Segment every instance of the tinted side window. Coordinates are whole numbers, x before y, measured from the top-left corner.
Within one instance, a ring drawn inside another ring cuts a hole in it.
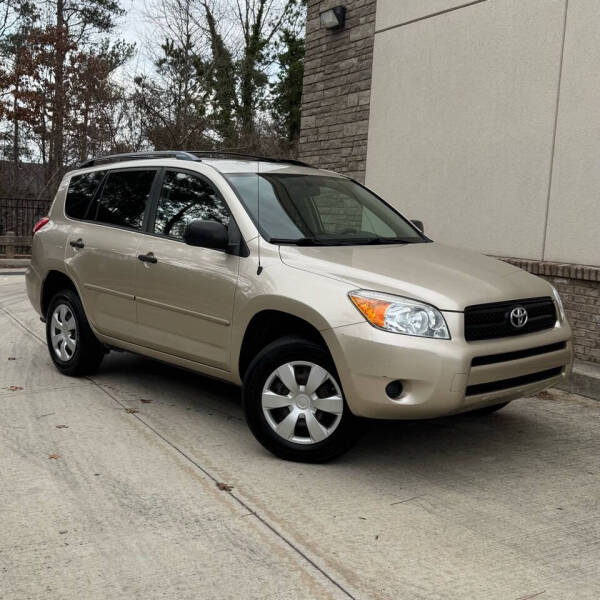
[[[142,227],[146,205],[150,194],[153,181],[157,170],[133,170],[131,171],[114,171],[109,173],[100,198],[97,202],[96,213],[92,218],[98,222],[137,229]]]
[[[186,224],[192,220],[197,219],[215,221],[228,226],[230,218],[227,208],[224,202],[218,195],[214,187],[206,179],[186,173],[173,171],[166,171],[157,208],[154,230],[155,233],[183,240],[183,235]]]
[[[96,171],[73,176],[70,181],[65,202],[65,212],[67,216],[77,219],[85,219],[92,199],[100,184],[104,175],[105,171]]]

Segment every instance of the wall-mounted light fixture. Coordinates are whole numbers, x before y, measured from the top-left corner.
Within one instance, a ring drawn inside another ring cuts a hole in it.
[[[337,6],[320,13],[320,20],[321,26],[327,29],[339,29],[343,28],[345,23],[346,9],[344,6]]]

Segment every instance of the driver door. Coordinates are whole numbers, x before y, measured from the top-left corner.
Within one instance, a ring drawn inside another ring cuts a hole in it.
[[[195,219],[212,220],[228,225],[231,218],[226,204],[213,184],[206,178],[195,172],[172,169],[165,169],[158,199],[149,224],[150,235],[146,235],[140,244],[136,270],[136,305],[139,334],[144,345],[163,352],[228,371],[229,367],[231,324],[240,257],[218,250],[189,246],[182,240],[186,223]]]

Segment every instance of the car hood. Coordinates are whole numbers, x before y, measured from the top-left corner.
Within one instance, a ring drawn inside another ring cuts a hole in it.
[[[473,252],[433,242],[401,245],[325,246],[280,246],[280,254],[282,262],[291,267],[341,280],[357,288],[386,292],[421,300],[446,311],[462,311],[468,305],[552,295],[551,288],[547,282],[505,262]]]

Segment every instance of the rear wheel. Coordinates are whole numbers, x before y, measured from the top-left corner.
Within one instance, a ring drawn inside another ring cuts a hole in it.
[[[105,353],[105,349],[92,332],[86,317],[80,300],[76,293],[69,289],[65,289],[55,294],[50,302],[46,318],[46,331],[47,343],[50,355],[56,367],[64,374],[72,376],[80,376],[93,373],[99,366]]]
[[[287,337],[274,342],[262,350],[248,368],[243,388],[244,408],[248,425],[259,442],[272,453],[284,459],[305,462],[324,462],[344,452],[351,447],[361,433],[362,421],[351,413],[344,398],[340,383],[331,356],[320,346],[303,338]]]

